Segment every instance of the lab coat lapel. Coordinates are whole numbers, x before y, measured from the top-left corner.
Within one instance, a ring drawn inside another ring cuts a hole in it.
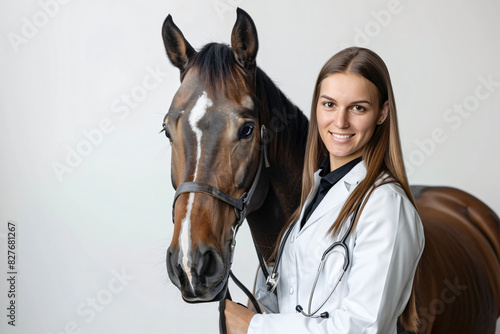
[[[301,233],[316,222],[327,213],[333,210],[340,210],[339,206],[343,205],[352,191],[355,189],[356,185],[363,180],[366,174],[366,169],[364,161],[361,161],[345,176],[332,187],[311,215],[305,225],[300,231],[299,234]],[[309,196],[308,201],[310,202],[314,196]],[[301,218],[302,219],[303,212],[302,211]]]

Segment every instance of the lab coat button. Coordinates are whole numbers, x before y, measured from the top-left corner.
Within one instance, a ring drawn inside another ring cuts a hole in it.
[[[293,295],[294,293],[294,287],[292,286],[291,285],[289,291],[290,295]]]

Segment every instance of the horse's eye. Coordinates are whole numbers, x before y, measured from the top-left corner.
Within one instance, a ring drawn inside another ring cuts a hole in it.
[[[250,138],[252,134],[255,127],[254,125],[245,125],[240,129],[239,136],[240,139],[246,139]]]
[[[164,132],[166,136],[169,140],[169,141],[173,141],[172,140],[170,133],[165,125],[163,125],[163,129],[159,132]]]

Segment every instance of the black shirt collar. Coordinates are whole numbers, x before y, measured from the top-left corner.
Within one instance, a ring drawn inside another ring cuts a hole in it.
[[[330,159],[328,155],[322,162],[320,166],[321,171],[319,175],[322,177],[321,182],[325,181],[333,185],[339,180],[352,170],[353,167],[359,163],[363,158],[359,157],[330,172]]]
[[[305,209],[302,221],[301,222],[301,228],[302,228],[313,212],[326,195],[331,188],[341,179],[351,171],[362,159],[361,157],[357,158],[342,166],[330,172],[330,160],[328,155],[323,161],[320,166],[321,170],[319,174],[321,177],[319,188],[314,198]]]

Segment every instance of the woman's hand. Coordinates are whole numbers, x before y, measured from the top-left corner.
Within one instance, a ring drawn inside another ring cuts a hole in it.
[[[248,330],[250,322],[255,313],[240,305],[229,300],[226,300],[225,307],[226,326],[228,334],[246,334]]]

